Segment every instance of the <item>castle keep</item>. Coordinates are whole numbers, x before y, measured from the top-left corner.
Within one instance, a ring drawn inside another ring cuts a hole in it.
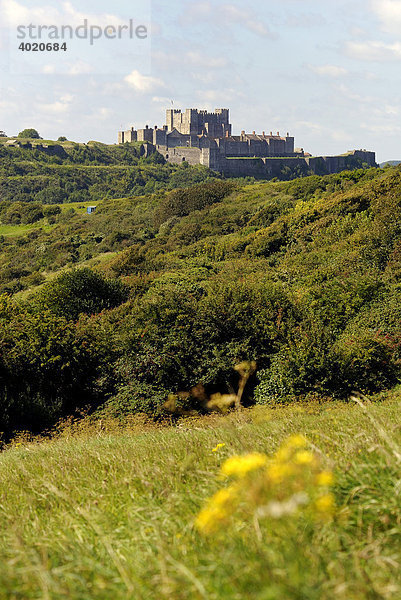
[[[340,156],[332,157],[312,157],[301,149],[295,148],[294,139],[289,133],[282,137],[278,131],[276,135],[271,132],[258,134],[254,131],[250,134],[242,130],[241,135],[232,135],[232,126],[229,121],[229,109],[220,108],[211,113],[204,110],[187,109],[184,113],[180,110],[170,109],[166,111],[166,123],[162,128],[146,126],[144,129],[120,131],[118,135],[118,143],[147,142],[170,162],[175,163],[187,162],[193,165],[200,164],[229,176],[251,176],[263,178],[280,175],[284,169],[296,169],[301,174],[312,171],[319,174],[332,173],[359,166],[376,166],[375,153],[364,150],[352,151]]]

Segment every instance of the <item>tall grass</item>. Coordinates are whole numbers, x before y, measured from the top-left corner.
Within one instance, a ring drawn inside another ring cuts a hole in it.
[[[139,426],[107,432],[106,425],[86,431],[66,430],[54,441],[35,443],[18,442],[0,456],[1,497],[0,502],[0,598],[17,599],[183,599],[228,600],[325,599],[397,599],[401,598],[401,468],[398,454],[401,446],[400,419],[401,398],[396,392],[388,401],[370,406],[316,405],[276,410],[256,409],[226,416],[183,421],[179,427],[144,431]],[[193,522],[206,500],[223,485],[218,476],[221,464],[230,456],[256,451],[271,456],[288,436],[299,432],[309,440],[311,449],[320,456],[321,465],[335,472],[334,492],[337,508],[334,520],[313,522],[290,516],[285,521],[261,520],[256,531],[254,522],[237,516],[222,532],[206,536],[197,531]]]

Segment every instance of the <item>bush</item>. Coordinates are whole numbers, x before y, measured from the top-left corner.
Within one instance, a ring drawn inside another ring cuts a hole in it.
[[[81,313],[94,314],[114,307],[126,301],[129,296],[129,288],[119,280],[108,279],[97,273],[87,268],[82,268],[63,273],[43,287],[32,299],[37,311],[49,310],[56,315],[71,320],[76,320]]]
[[[45,204],[61,204],[67,200],[67,195],[64,189],[60,187],[54,186],[50,186],[38,192],[35,197],[35,201]]]
[[[176,190],[167,195],[162,201],[155,214],[155,223],[157,227],[173,217],[181,217],[187,215],[196,210],[201,210],[208,206],[221,201],[235,189],[235,184],[231,181],[225,181],[215,180],[215,181],[194,186],[190,188]]]
[[[169,392],[161,386],[133,379],[130,379],[126,384],[121,386],[117,394],[107,401],[101,411],[105,415],[119,418],[123,418],[130,414],[143,413],[154,417],[161,414],[163,410],[163,405],[167,400]]]
[[[84,336],[76,326],[64,318],[44,310],[36,314],[19,305],[6,296],[0,296],[0,430],[7,432],[17,429],[27,428],[34,431],[42,430],[52,424],[60,417],[73,412],[79,407],[97,402],[95,380],[98,376],[98,366],[101,361],[97,347],[91,341],[93,336],[88,329]]]
[[[353,389],[368,394],[390,388],[399,382],[401,374],[399,360],[393,360],[393,351],[399,349],[399,342],[394,343],[390,336],[383,336],[379,333],[375,333],[371,331],[359,331],[357,336],[346,334],[342,335],[334,347],[332,353],[338,366],[337,376],[338,380],[338,387],[344,390],[343,394],[349,394]]]

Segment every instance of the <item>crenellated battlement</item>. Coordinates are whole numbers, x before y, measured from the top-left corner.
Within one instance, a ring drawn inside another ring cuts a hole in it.
[[[118,144],[137,141],[149,143],[170,162],[178,163],[185,161],[191,164],[202,164],[217,171],[229,173],[253,174],[254,164],[246,159],[260,159],[256,164],[263,162],[262,171],[273,164],[275,169],[282,164],[276,159],[282,159],[284,167],[287,161],[301,159],[307,168],[318,169],[322,160],[328,172],[342,168],[343,163],[351,164],[352,160],[375,166],[375,155],[366,151],[345,160],[325,156],[317,162],[301,148],[295,148],[295,139],[288,132],[284,137],[278,132],[247,133],[243,130],[240,135],[232,135],[232,127],[228,108],[217,108],[213,113],[206,110],[191,108],[184,110],[172,108],[166,110],[166,124],[161,128],[150,128],[147,124],[144,129],[121,131],[118,136]]]

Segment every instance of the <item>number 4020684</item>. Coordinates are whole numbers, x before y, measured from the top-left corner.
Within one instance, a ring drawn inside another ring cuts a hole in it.
[[[19,47],[19,50],[23,51],[32,52],[48,52],[55,51],[53,52],[63,51],[67,51],[67,44],[65,43],[61,44],[57,43],[36,43],[22,42]]]

